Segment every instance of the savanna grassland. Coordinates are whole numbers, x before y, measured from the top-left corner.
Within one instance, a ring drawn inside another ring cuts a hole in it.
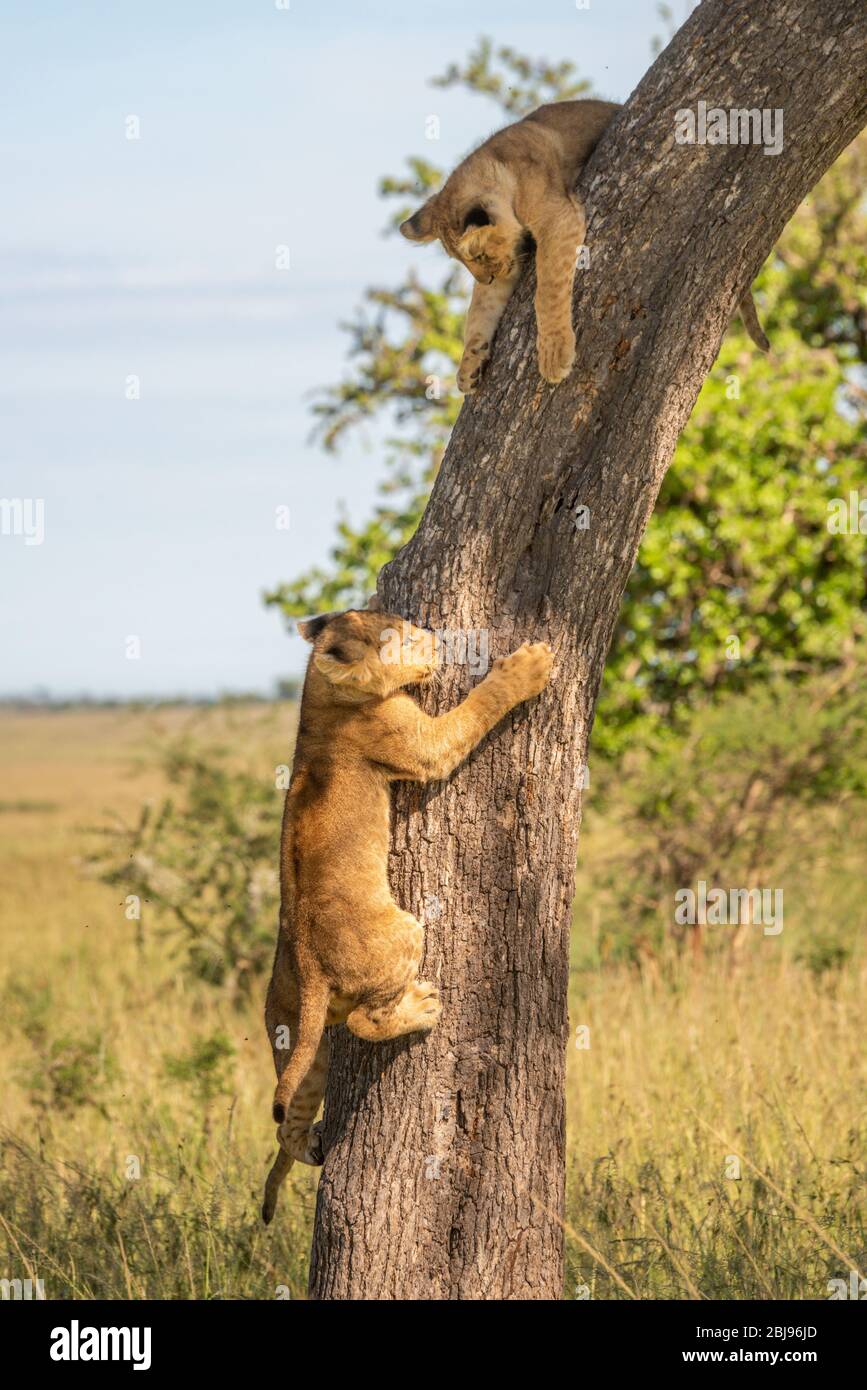
[[[261,1020],[261,968],[242,990],[189,973],[184,944],[165,913],[144,901],[140,919],[130,919],[124,891],[95,877],[86,861],[102,826],[136,820],[145,801],[159,807],[171,789],[153,754],[192,726],[200,746],[228,743],[236,760],[269,787],[291,747],[293,710],[285,705],[210,710],[6,712],[0,718],[0,883],[3,1113],[0,1134],[1,1277],[41,1278],[48,1298],[303,1298],[316,1176],[296,1166],[273,1225],[265,1230],[257,1217],[262,1183],[272,1155],[271,1065]],[[863,865],[867,856],[867,826],[862,815],[826,808],[813,815],[809,840],[792,831],[777,849],[769,880],[786,884],[785,931],[773,937],[754,926],[736,958],[711,940],[701,952],[649,948],[635,957],[608,950],[610,918],[618,912],[617,853],[625,834],[616,785],[599,813],[589,791],[576,904],[568,1083],[568,1298],[827,1298],[827,1281],[865,1264],[865,982]],[[276,838],[281,794],[273,790]]]

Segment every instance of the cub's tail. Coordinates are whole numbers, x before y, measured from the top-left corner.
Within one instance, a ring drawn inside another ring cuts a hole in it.
[[[292,1166],[293,1159],[280,1147],[267,1179],[261,1213],[264,1224],[269,1224],[273,1218],[280,1188],[288,1172]]]
[[[765,353],[770,352],[770,343],[762,328],[751,290],[748,290],[740,302],[738,308],[741,319],[749,335],[758,348]]]
[[[297,1031],[293,1040],[290,1036],[290,1056],[276,1086],[272,1110],[274,1120],[280,1125],[284,1122],[295,1093],[314,1061],[324,1029],[330,993],[327,982],[321,978],[311,980],[307,978],[299,986],[299,1007]]]

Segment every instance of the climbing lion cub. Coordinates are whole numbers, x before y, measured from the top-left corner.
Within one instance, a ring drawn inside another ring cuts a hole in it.
[[[468,267],[475,280],[465,328],[465,347],[457,375],[458,388],[470,395],[478,385],[499,322],[535,241],[537,286],[535,300],[539,370],[543,378],[554,385],[568,377],[574,362],[575,340],[572,322],[572,294],[578,247],[584,244],[586,226],[584,209],[573,191],[578,175],[619,106],[601,100],[577,100],[546,105],[493,135],[455,169],[445,183],[399,230],[411,241],[428,242],[439,238],[447,252]],[[759,323],[752,295],[747,291],[738,308],[752,340],[765,352],[770,347]]]
[[[266,1223],[272,1219],[280,1186],[293,1160],[314,1164],[323,1162],[318,1132],[313,1123],[325,1090],[329,1046],[324,1027],[342,1022],[363,1039],[378,1041],[434,1027],[441,1010],[436,985],[417,977],[425,938],[420,921],[393,902],[388,881],[390,783],[397,780],[432,781],[446,778],[510,709],[541,692],[548,680],[554,655],[545,643],[526,644],[499,661],[458,707],[436,718],[425,714],[404,687],[431,681],[439,662],[433,635],[392,616],[367,610],[325,615],[299,625],[299,631],[313,646],[302,697],[292,778],[285,801],[281,847],[281,910],[276,955],[264,1013],[278,1078],[273,1107],[280,1148],[266,1184],[262,1215]]]

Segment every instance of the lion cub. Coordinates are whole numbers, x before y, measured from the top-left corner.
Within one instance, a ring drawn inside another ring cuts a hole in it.
[[[536,309],[539,370],[543,378],[554,385],[568,377],[574,362],[575,340],[572,322],[572,295],[578,248],[584,243],[586,225],[584,209],[573,191],[578,175],[620,106],[601,100],[577,100],[546,105],[493,135],[455,169],[445,183],[399,230],[411,241],[428,242],[439,238],[449,255],[463,262],[475,280],[465,328],[465,348],[457,375],[458,388],[470,395],[478,385],[498,325],[534,242],[536,251]],[[765,352],[770,347],[759,323],[752,296],[748,291],[738,308],[752,340]]]
[[[299,631],[313,646],[302,697],[292,779],[286,796],[281,843],[281,910],[276,955],[264,1014],[278,1078],[273,1107],[280,1149],[266,1184],[262,1216],[267,1223],[273,1215],[279,1187],[294,1159],[315,1165],[323,1161],[315,1117],[324,1093],[328,1059],[327,1026],[343,1022],[357,1035],[373,1042],[433,1028],[441,1011],[435,985],[417,977],[425,939],[421,923],[393,901],[388,882],[390,783],[397,780],[431,781],[446,778],[511,708],[541,692],[550,676],[553,654],[545,643],[526,644],[499,661],[458,707],[436,718],[425,714],[404,688],[431,680],[439,662],[434,636],[397,617],[367,610],[325,615],[299,624]]]

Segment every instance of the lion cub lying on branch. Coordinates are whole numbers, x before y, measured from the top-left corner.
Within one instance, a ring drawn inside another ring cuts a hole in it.
[[[601,100],[577,100],[546,105],[493,135],[455,169],[441,189],[399,228],[411,241],[428,242],[439,238],[449,255],[463,262],[475,279],[465,330],[465,348],[457,375],[458,388],[466,395],[475,391],[490,353],[496,329],[535,241],[537,282],[535,300],[539,370],[543,378],[554,385],[568,377],[574,363],[575,339],[572,323],[572,295],[578,248],[584,243],[586,224],[584,209],[573,191],[579,174],[619,106]],[[746,329],[762,352],[769,349],[749,290],[738,305]]]
[[[267,1181],[262,1216],[271,1221],[280,1185],[293,1161],[322,1163],[319,1135],[313,1123],[324,1093],[328,1060],[326,1026],[344,1022],[358,1036],[375,1042],[434,1027],[441,1011],[436,986],[417,977],[425,939],[421,922],[393,902],[388,881],[390,782],[397,780],[431,781],[446,778],[511,708],[541,692],[549,678],[554,655],[545,643],[526,644],[499,661],[458,707],[436,718],[425,714],[403,688],[431,680],[438,663],[434,636],[396,617],[370,611],[348,611],[299,623],[299,632],[314,645],[302,696],[292,778],[285,802],[281,847],[281,913],[276,955],[264,1013],[278,1078],[273,1107],[280,1149]]]

